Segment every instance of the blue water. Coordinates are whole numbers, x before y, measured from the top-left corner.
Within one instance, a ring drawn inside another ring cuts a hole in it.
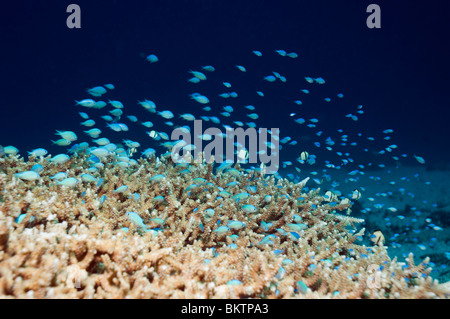
[[[232,120],[248,120],[242,107],[249,104],[257,106],[259,127],[281,128],[281,135],[295,138],[300,144],[281,150],[281,161],[294,159],[305,149],[322,160],[336,161],[337,156],[324,149],[323,141],[328,135],[338,141],[338,128],[353,136],[361,132],[376,139],[371,145],[365,138],[355,138],[359,145],[351,148],[352,158],[361,163],[373,163],[373,167],[364,167],[366,181],[345,184],[345,173],[336,174],[345,195],[355,188],[366,187],[365,198],[379,192],[392,192],[382,210],[365,211],[372,203],[365,201],[354,204],[353,215],[367,219],[365,226],[369,232],[382,228],[393,255],[401,256],[412,249],[420,257],[429,255],[438,266],[435,275],[448,280],[448,246],[449,238],[448,183],[428,174],[438,170],[448,173],[450,166],[449,135],[449,48],[446,44],[450,31],[447,19],[450,4],[440,1],[417,3],[403,1],[377,1],[381,8],[381,29],[368,29],[366,7],[371,1],[282,1],[102,1],[76,1],[81,9],[81,29],[68,29],[66,8],[73,1],[15,1],[7,4],[0,14],[1,108],[0,145],[15,145],[23,155],[34,148],[44,147],[52,154],[62,153],[64,149],[51,144],[56,129],[81,132],[79,112],[87,110],[75,106],[74,100],[87,99],[86,88],[113,82],[115,88],[104,99],[118,99],[124,103],[126,112],[141,119],[150,118],[149,113],[136,103],[147,98],[156,102],[158,110],[169,109],[175,113],[203,114],[201,105],[189,99],[189,94],[198,91],[209,96],[217,111],[212,111],[217,117],[221,105],[235,105]],[[188,71],[204,65],[212,65],[217,69],[200,88],[187,82]],[[145,133],[146,129],[138,124],[119,137],[141,141],[142,147],[154,147],[163,152]],[[376,152],[391,144],[399,145],[398,154],[409,154],[400,164],[390,158],[377,156]],[[292,111],[297,117],[321,119],[317,129],[308,129],[293,122]],[[227,91],[221,81],[231,82],[239,97],[235,100],[221,100],[216,95]],[[268,83],[261,79],[273,71],[279,72],[288,78],[286,83]],[[326,85],[308,86],[303,76],[324,77]],[[281,58],[275,53],[276,48],[299,53],[298,59]],[[357,105],[363,105],[364,113],[356,123],[344,115],[356,112]],[[305,178],[312,171],[322,172],[323,165],[301,167]],[[380,186],[367,180],[370,175],[383,177],[387,181]],[[401,201],[400,210],[391,216],[385,208]],[[152,52],[161,60],[151,65],[144,58]],[[155,129],[168,129],[160,118],[154,117]],[[383,140],[384,129],[393,129],[392,140]],[[92,118],[98,120],[107,111],[93,110]],[[280,170],[280,175],[296,174],[292,167]],[[245,74],[234,69],[236,64],[243,65],[249,70]],[[425,157],[426,165],[418,164],[413,154]],[[435,233],[429,223],[442,227],[443,231]],[[301,88],[315,88],[307,95],[300,93]],[[263,57],[256,57],[251,50],[263,51]],[[264,99],[256,95],[255,90],[265,91]],[[315,140],[322,140],[322,147],[312,145]],[[302,107],[292,103],[296,99],[302,100]],[[370,152],[364,152],[364,144],[370,144]],[[333,187],[325,182],[321,190]],[[380,169],[377,164],[386,164],[386,169]],[[338,92],[345,94],[343,99],[337,97]],[[333,99],[329,103],[324,101],[325,96]],[[426,195],[418,201],[421,190]],[[324,130],[320,139],[315,133]],[[416,167],[420,176],[413,177]],[[399,180],[406,175],[409,181]],[[426,229],[417,234],[413,230]],[[426,250],[416,247],[423,244]],[[397,191],[404,186],[405,192]]]

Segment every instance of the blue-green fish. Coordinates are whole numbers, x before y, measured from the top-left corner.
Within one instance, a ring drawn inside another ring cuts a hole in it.
[[[126,214],[128,218],[133,224],[139,228],[142,228],[143,230],[147,230],[147,226],[144,224],[143,220],[137,213],[133,212],[127,212]]]
[[[257,212],[257,208],[253,205],[252,205],[249,204],[245,205],[241,207],[243,211],[245,211],[247,213],[253,213]]]
[[[243,222],[239,221],[230,220],[232,221],[228,221],[228,226],[229,228],[234,230],[238,230],[246,226],[245,225]]]
[[[157,175],[156,175],[150,178],[149,181],[154,181],[158,182],[162,181],[165,177],[165,175],[159,174]]]
[[[66,178],[56,184],[59,185],[68,187],[72,187],[78,184],[78,180],[76,178],[70,177],[71,178]]]
[[[240,193],[232,197],[237,201],[242,201],[248,199],[250,196],[250,194],[246,192],[241,192],[243,193]]]
[[[219,234],[224,234],[229,231],[229,227],[225,226],[221,226],[219,227],[215,230],[213,231],[216,232]]]
[[[285,229],[290,232],[297,232],[301,231],[305,229],[307,229],[307,225],[300,223],[296,224],[292,223],[289,223],[285,225]]]
[[[15,176],[23,180],[31,181],[36,180],[40,178],[40,176],[37,172],[33,171],[24,171],[26,172],[16,173]]]

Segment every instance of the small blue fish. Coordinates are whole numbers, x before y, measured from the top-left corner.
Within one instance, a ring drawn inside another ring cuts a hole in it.
[[[296,232],[290,232],[289,234],[292,240],[295,241],[299,239],[300,239],[300,235]]]
[[[307,225],[300,223],[297,224],[289,223],[285,225],[285,229],[290,232],[299,232],[305,229],[307,229]]]
[[[236,221],[232,220],[233,221],[228,221],[228,226],[229,228],[234,230],[238,230],[246,226],[245,225],[244,223],[240,221]]]
[[[57,185],[59,185],[67,187],[72,187],[78,184],[78,180],[75,178],[71,177],[69,178],[63,179],[63,180],[57,183]]]
[[[259,243],[260,245],[267,244],[271,245],[275,242],[272,241],[278,236],[271,234],[269,235],[268,235],[262,239]]]
[[[241,207],[244,212],[249,213],[253,213],[257,212],[257,208],[253,205],[248,204],[246,205],[245,205]]]
[[[95,125],[95,121],[91,119],[89,119],[85,121],[80,123],[80,124],[84,126],[91,127]]]
[[[232,197],[238,202],[239,201],[243,201],[249,198],[250,196],[250,194],[246,192],[241,192],[243,193],[240,193]]]
[[[48,154],[48,151],[46,149],[40,148],[36,148],[38,149],[35,149],[29,152],[28,153],[29,156],[34,156],[39,157],[44,156]]]
[[[58,154],[50,159],[51,162],[54,163],[59,164],[63,164],[69,160],[71,158],[68,155],[64,154]]]
[[[161,180],[165,179],[165,175],[161,174],[157,174],[159,175],[156,175],[150,178],[149,181],[153,181],[158,182],[163,181]]]
[[[174,116],[172,112],[168,110],[159,112],[156,113],[166,119],[172,119]]]
[[[273,223],[266,223],[265,221],[261,221],[261,228],[265,231],[267,232],[272,225],[273,227]]]
[[[97,181],[97,179],[91,175],[89,174],[82,174],[80,177],[83,182],[93,182]]]
[[[248,117],[254,120],[258,119],[259,118],[258,114],[254,113],[250,113],[252,114],[247,114]]]
[[[215,210],[211,208],[209,208],[205,210],[205,215],[210,218],[214,216],[215,212]]]
[[[114,189],[114,193],[122,193],[126,192],[129,188],[128,186],[124,185],[121,186],[115,190]]]
[[[225,226],[221,226],[219,227],[215,230],[213,231],[216,232],[221,235],[224,234],[230,230],[229,227]]]
[[[31,169],[31,171],[34,171],[38,173],[44,170],[44,167],[43,166],[39,164],[35,164]]]
[[[146,59],[148,62],[153,63],[158,62],[159,60],[159,59],[156,55],[152,54],[151,54],[147,56]]]
[[[126,214],[128,219],[136,226],[139,228],[143,229],[145,231],[147,230],[147,226],[144,224],[143,220],[137,213],[133,212],[127,212]]]
[[[161,203],[165,201],[165,198],[163,196],[159,195],[157,196],[155,196],[153,200],[156,202]]]
[[[267,82],[272,82],[276,81],[276,77],[272,75],[270,75],[265,77],[264,76],[264,80],[269,81]]]

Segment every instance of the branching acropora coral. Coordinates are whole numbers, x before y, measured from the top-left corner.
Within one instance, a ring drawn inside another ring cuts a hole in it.
[[[351,203],[347,198],[333,202],[317,190],[305,191],[306,180],[297,184],[265,175],[258,171],[246,171],[237,165],[229,171],[213,170],[213,164],[199,162],[190,164],[174,164],[169,156],[137,160],[137,165],[118,166],[113,157],[102,158],[103,164],[96,171],[88,170],[91,164],[88,155],[76,154],[66,161],[56,164],[47,157],[31,157],[26,162],[16,154],[0,157],[0,297],[13,298],[448,298],[449,284],[440,284],[429,276],[428,259],[416,266],[410,254],[405,263],[389,259],[385,245],[367,247],[357,243],[365,229],[355,229],[363,220],[346,215]],[[19,173],[29,171],[37,161],[43,167],[37,179],[21,179]],[[51,177],[62,171],[78,183],[61,183]],[[81,178],[88,173],[93,179]]]

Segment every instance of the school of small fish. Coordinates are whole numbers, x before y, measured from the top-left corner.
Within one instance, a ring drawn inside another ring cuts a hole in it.
[[[385,199],[393,195],[393,191],[383,191],[383,185],[398,186],[397,193],[414,199],[415,194],[407,190],[409,181],[420,179],[419,175],[390,178],[390,171],[403,161],[414,161],[424,166],[426,162],[422,155],[404,153],[399,145],[391,141],[396,139],[392,128],[383,128],[376,132],[358,131],[356,124],[366,114],[363,105],[349,107],[353,110],[335,121],[343,126],[333,131],[321,123],[325,113],[317,101],[312,102],[310,96],[316,94],[320,95],[327,83],[322,76],[305,74],[293,79],[272,68],[263,74],[257,84],[259,88],[253,92],[239,91],[229,77],[217,75],[220,66],[202,65],[186,70],[186,81],[191,87],[191,94],[186,97],[186,105],[190,106],[189,112],[179,112],[174,108],[161,105],[150,96],[131,104],[115,99],[101,100],[117,88],[112,84],[99,85],[86,90],[87,96],[75,101],[75,107],[81,118],[79,132],[56,130],[53,144],[68,148],[67,154],[83,152],[91,154],[92,163],[88,174],[83,174],[80,180],[61,172],[52,177],[63,187],[73,187],[81,182],[102,183],[94,174],[102,165],[103,158],[114,159],[117,165],[126,168],[137,166],[139,157],[150,157],[169,152],[176,146],[192,152],[196,145],[171,140],[171,130],[178,128],[187,133],[191,133],[193,121],[202,120],[204,126],[222,128],[226,131],[232,128],[257,128],[262,126],[260,121],[270,112],[290,125],[296,125],[296,136],[286,136],[280,127],[279,146],[280,163],[278,171],[274,172],[276,178],[286,178],[297,183],[311,176],[309,187],[320,188],[330,202],[340,202],[344,196],[355,202],[363,198],[365,203],[359,209],[361,213],[371,215],[381,212],[388,212],[391,217],[384,219],[383,229],[394,224],[412,228],[416,235],[422,231],[418,225],[422,213],[413,206],[407,218],[397,207],[392,206]],[[290,105],[290,112],[281,115],[276,105],[269,106],[263,103],[265,98],[274,94],[271,85],[287,85],[291,80],[296,89],[296,96],[284,98],[281,103]],[[249,53],[255,59],[270,56],[274,62],[284,58],[283,63],[300,63],[300,54],[279,49],[268,53],[256,50]],[[230,174],[240,175],[251,170],[262,170],[259,164],[241,164],[241,170],[235,168],[233,162],[225,161],[216,167],[218,171],[225,170]],[[225,69],[243,83],[249,80],[245,77],[255,70],[248,66],[237,64]],[[40,179],[39,166],[29,171],[17,173],[16,177],[25,181]],[[326,103],[324,108],[334,101],[345,101],[345,95],[339,91],[332,94],[320,96],[319,100]],[[216,231],[220,233],[246,226],[241,221],[229,221],[227,225],[219,226]],[[236,155],[240,160],[248,158],[249,146],[235,143]],[[400,237],[405,237],[405,232],[400,231],[385,241],[394,247],[401,247]],[[54,166],[70,160],[69,155],[62,153],[50,157]],[[136,213],[129,211],[128,218],[145,231],[147,227]],[[385,238],[379,230],[373,229],[370,240],[377,243],[384,242]],[[45,157],[49,152],[44,148],[37,148],[28,152],[28,156]],[[1,154],[17,155],[20,151],[13,146],[0,147]],[[137,132],[134,137],[143,129],[145,133],[137,140],[123,138],[123,132]],[[368,179],[379,185],[376,192],[364,186],[363,179]],[[426,227],[437,232],[442,231],[442,227],[426,219]],[[151,66],[161,60],[154,54],[150,54],[145,59]],[[205,142],[213,140],[217,134],[203,134],[197,136]],[[314,118],[303,114],[308,107],[317,108]],[[256,209],[253,205],[244,205],[240,208],[247,213],[254,213]],[[290,224],[290,232],[301,231],[302,223]],[[267,150],[278,152],[272,142],[266,142]],[[425,251],[429,243],[419,242],[417,248]],[[150,181],[164,180],[164,175],[155,175]],[[119,193],[127,191],[127,186],[123,185],[114,191]],[[236,196],[237,201],[251,195],[244,193]],[[208,89],[215,83],[218,91]],[[153,223],[160,224],[165,221],[155,219]],[[248,96],[253,96],[253,102],[248,103]],[[258,155],[264,154],[265,150],[259,150]],[[262,241],[271,241],[269,236]],[[194,181],[198,186],[202,181]],[[431,184],[425,180],[424,186]]]

